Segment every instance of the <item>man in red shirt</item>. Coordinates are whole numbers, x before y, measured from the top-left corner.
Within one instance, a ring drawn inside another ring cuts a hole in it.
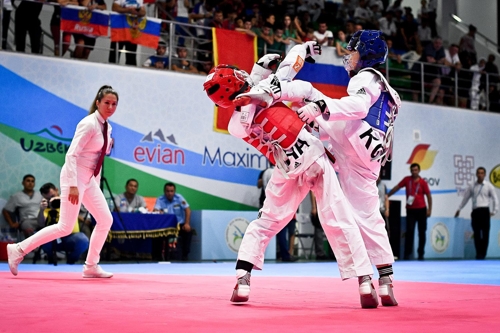
[[[419,176],[420,168],[420,164],[414,163],[410,165],[411,176],[406,177],[388,193],[388,197],[397,192],[400,188],[405,187],[406,191],[406,234],[404,258],[407,261],[413,253],[415,226],[418,221],[419,244],[418,247],[418,260],[424,260],[424,249],[426,241],[427,217],[431,217],[432,203],[432,199],[428,184],[424,179]],[[424,196],[424,194],[427,198],[427,206]]]

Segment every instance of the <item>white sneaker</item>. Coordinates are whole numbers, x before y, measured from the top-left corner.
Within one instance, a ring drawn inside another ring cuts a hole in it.
[[[113,275],[113,273],[107,272],[103,270],[100,266],[96,264],[96,265],[89,266],[85,264],[83,267],[83,277],[86,278],[111,278]]]
[[[393,289],[392,279],[388,276],[385,276],[379,279],[379,294],[383,306],[396,306],[399,304],[398,303],[395,298],[394,294]]]
[[[230,301],[233,302],[247,302],[249,298],[250,290],[250,279],[251,275],[248,271],[243,277],[239,278],[238,277],[237,283],[233,291],[232,297],[231,297]]]
[[[18,272],[18,266],[22,261],[24,258],[24,253],[18,249],[18,245],[16,244],[8,244],[7,247],[8,263],[11,273],[15,276],[17,276]]]
[[[368,275],[363,277],[357,277],[360,284],[359,287],[360,301],[362,308],[377,308],[379,304],[377,294],[374,287],[370,277]]]

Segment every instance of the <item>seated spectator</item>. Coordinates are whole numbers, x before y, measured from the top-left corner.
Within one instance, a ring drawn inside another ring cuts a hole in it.
[[[364,26],[371,27],[373,23],[374,19],[373,14],[369,7],[369,2],[366,0],[359,0],[358,6],[356,8],[353,17],[357,24],[358,23]]]
[[[317,39],[315,35],[314,34],[314,29],[312,28],[308,28],[305,37],[303,39],[304,42],[313,41],[317,41]]]
[[[25,237],[29,237],[36,231],[39,229],[38,220],[37,220],[40,204],[43,198],[40,193],[34,190],[35,184],[35,176],[28,174],[23,177],[22,186],[23,184],[23,190],[16,193],[11,196],[5,205],[2,212],[5,219],[11,228],[15,229],[19,229],[23,232]],[[16,214],[18,219],[16,221]]]
[[[346,40],[346,36],[344,32],[341,30],[339,30],[337,34],[338,38],[336,41],[336,46],[335,44],[337,54],[340,58],[341,57],[350,53],[346,48],[348,44]]]
[[[137,180],[133,179],[129,179],[126,183],[125,192],[120,194],[115,197],[115,202],[116,208],[118,208],[120,212],[133,212],[137,211],[140,207],[146,209],[146,203],[143,197],[136,194],[138,190],[139,185]]]
[[[180,227],[178,243],[178,247],[180,247],[181,253],[181,258],[183,261],[188,260],[188,257],[190,250],[192,234],[190,223],[191,210],[188,203],[181,194],[176,193],[176,188],[175,184],[169,182],[164,185],[164,195],[157,198],[154,208],[154,211],[162,213],[175,214]]]
[[[90,53],[94,48],[96,41],[97,37],[96,36],[80,34],[72,34],[75,41],[75,49],[73,53],[73,57],[79,59],[88,59]],[[104,10],[108,9],[104,1],[105,0],[79,0],[79,5],[85,7],[91,11],[95,9]]]
[[[127,52],[125,55],[126,59],[126,65],[137,66],[137,44],[132,43],[128,41],[123,41],[121,42],[111,42],[109,57],[109,63],[118,63],[119,61],[121,51],[124,47]],[[143,0],[114,0],[111,10],[112,11],[122,14],[128,14],[140,17],[144,17],[146,14],[145,8],[143,4]],[[116,59],[116,50],[118,47],[118,59]]]
[[[82,254],[89,249],[89,238],[82,232],[80,232],[79,223],[76,223],[70,235],[61,238],[45,244],[41,246],[44,251],[48,256],[49,263],[56,262],[57,258],[54,258],[53,253],[62,251],[66,252],[66,256],[67,264],[73,264],[77,262]],[[60,200],[59,192],[55,185],[51,183],[46,183],[40,188],[40,192],[43,198],[39,205],[40,209],[38,217],[38,221],[42,228],[59,222],[60,210]]]
[[[314,35],[318,43],[322,46],[333,46],[333,39],[334,37],[332,31],[328,30],[326,20],[323,19],[318,22],[318,30],[314,31]]]
[[[408,12],[404,20],[401,24],[402,33],[405,41],[406,49],[409,50],[417,50],[417,43],[419,43],[418,36],[418,25],[414,18],[412,13]]]
[[[419,61],[426,64],[423,65],[424,77],[424,84],[428,85],[432,85],[428,103],[434,103],[441,84],[441,71],[440,67],[435,65],[442,65],[445,61],[445,53],[442,44],[442,40],[439,36],[433,39],[433,43],[428,45],[423,51],[422,55]],[[414,86],[413,98],[414,102],[419,100],[418,95],[421,89],[421,64],[417,63],[412,67],[412,82]]]
[[[451,44],[448,49],[445,49],[445,59],[444,64],[448,67],[441,67],[441,87],[439,91],[438,97],[436,101],[439,105],[443,105],[443,99],[446,95],[450,97],[454,96],[455,86],[455,73],[460,70],[462,66],[458,53],[459,47],[455,44]],[[455,103],[447,103],[451,105]]]
[[[179,45],[177,49],[177,57],[173,58],[172,61],[172,70],[180,72],[197,74],[198,72],[196,68],[193,65],[187,58],[187,49],[184,45]]]
[[[201,67],[199,70],[199,74],[204,75],[208,75],[214,66],[213,65],[213,61],[211,60],[207,60],[201,63]]]
[[[168,69],[169,58],[167,54],[166,55],[167,46],[166,42],[162,41],[160,41],[157,48],[156,53],[155,55],[151,56],[144,62],[143,67],[153,68],[160,69]]]

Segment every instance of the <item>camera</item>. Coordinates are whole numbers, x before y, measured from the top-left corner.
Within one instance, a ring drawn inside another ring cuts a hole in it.
[[[60,207],[61,200],[58,198],[56,199],[50,200],[48,203],[48,207],[52,209],[59,209]]]

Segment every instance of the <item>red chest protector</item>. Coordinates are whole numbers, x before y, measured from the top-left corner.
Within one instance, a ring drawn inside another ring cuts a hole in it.
[[[288,149],[295,143],[299,133],[305,125],[298,117],[296,113],[281,102],[259,112],[254,119],[254,123],[261,125],[264,131],[270,135],[274,141],[278,142],[283,149]]]

